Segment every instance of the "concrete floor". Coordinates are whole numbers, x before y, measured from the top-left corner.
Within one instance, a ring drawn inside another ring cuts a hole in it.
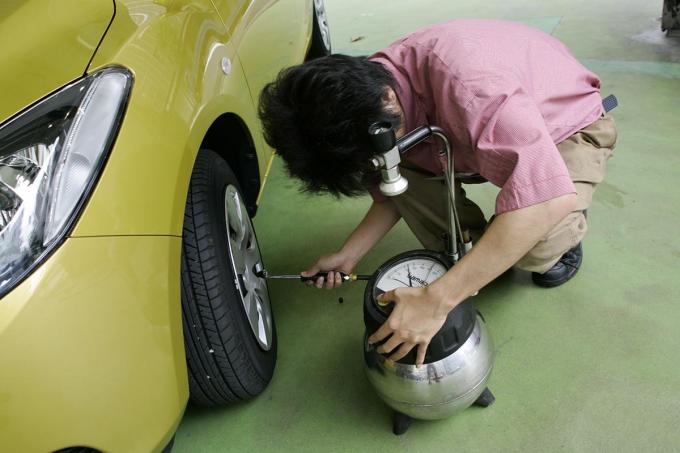
[[[545,291],[532,285],[528,274],[515,270],[486,288],[474,299],[486,318],[496,342],[497,362],[489,384],[498,399],[489,409],[472,408],[449,420],[415,423],[407,434],[399,438],[391,434],[390,412],[372,391],[362,372],[362,283],[354,283],[334,292],[316,291],[291,282],[274,282],[270,286],[279,334],[279,359],[274,380],[264,394],[251,402],[217,410],[189,408],[176,436],[175,452],[272,451],[577,451],[678,451],[680,447],[680,327],[680,241],[678,237],[680,190],[677,184],[680,167],[680,40],[663,37],[658,28],[662,0],[551,0],[474,1],[326,0],[336,53],[369,54],[404,33],[427,24],[460,17],[504,18],[526,23],[550,32],[565,42],[582,61],[603,78],[603,94],[616,93],[622,105],[613,112],[620,130],[619,144],[609,166],[608,180],[600,186],[589,214],[590,232],[584,243],[585,262],[577,278],[562,287]],[[295,273],[313,261],[317,254],[338,248],[369,205],[368,198],[341,201],[298,194],[296,183],[286,178],[277,159],[265,192],[256,224],[268,269],[274,272]],[[402,223],[361,264],[358,271],[369,273],[389,256],[419,246]],[[469,191],[488,214],[492,211],[495,190],[485,185]]]

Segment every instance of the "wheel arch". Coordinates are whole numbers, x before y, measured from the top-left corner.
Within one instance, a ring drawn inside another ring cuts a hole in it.
[[[253,138],[247,125],[239,115],[230,112],[219,115],[208,128],[202,141],[200,147],[210,149],[215,152],[226,161],[238,180],[249,214],[253,217],[257,210],[257,200],[261,186],[261,178],[257,153]]]

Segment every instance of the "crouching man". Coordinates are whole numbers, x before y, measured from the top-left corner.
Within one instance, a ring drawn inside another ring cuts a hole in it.
[[[406,193],[387,199],[376,190],[376,173],[370,160],[375,156],[366,130],[375,121],[390,121],[399,137],[422,125],[437,125],[450,137],[456,172],[477,173],[499,188],[493,221],[488,224],[481,210],[466,195],[460,184],[456,183],[456,204],[463,228],[470,230],[476,245],[457,265],[428,287],[398,289],[382,295],[395,303],[390,318],[368,341],[377,342],[389,337],[379,350],[397,361],[417,346],[417,363],[422,364],[429,341],[440,328],[450,310],[512,266],[531,271],[534,284],[546,287],[560,286],[574,276],[582,263],[582,241],[587,229],[586,212],[596,187],[605,177],[606,165],[617,139],[614,120],[603,112],[599,78],[580,64],[560,41],[538,30],[514,23],[491,20],[459,20],[418,30],[368,58],[333,55],[288,68],[265,88],[260,99],[260,113],[267,141],[284,160],[291,176],[301,179],[308,191],[351,196],[370,192],[375,202],[339,251],[320,257],[303,275],[324,271],[351,272],[362,258],[402,217],[425,248],[442,251],[447,222],[446,188],[439,177],[445,169],[437,142],[422,143],[405,154],[400,170],[410,183]],[[341,283],[338,272],[330,272],[328,279],[318,279],[316,287],[333,288]]]

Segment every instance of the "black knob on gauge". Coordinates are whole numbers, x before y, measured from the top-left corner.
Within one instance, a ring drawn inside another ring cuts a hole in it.
[[[368,130],[369,136],[374,149],[378,153],[384,153],[395,147],[396,143],[396,136],[391,124],[388,122],[376,122],[371,125]]]

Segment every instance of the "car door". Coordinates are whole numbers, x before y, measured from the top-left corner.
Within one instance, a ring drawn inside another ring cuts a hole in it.
[[[254,0],[248,3],[240,22],[234,26],[233,37],[237,50],[254,102],[256,102],[264,85],[274,79],[280,70],[288,66],[302,62],[306,53],[312,22],[312,0]],[[221,0],[228,3],[236,0]]]
[[[233,32],[240,21],[245,11],[251,2],[248,0],[212,0],[212,2],[229,32],[233,37]]]

